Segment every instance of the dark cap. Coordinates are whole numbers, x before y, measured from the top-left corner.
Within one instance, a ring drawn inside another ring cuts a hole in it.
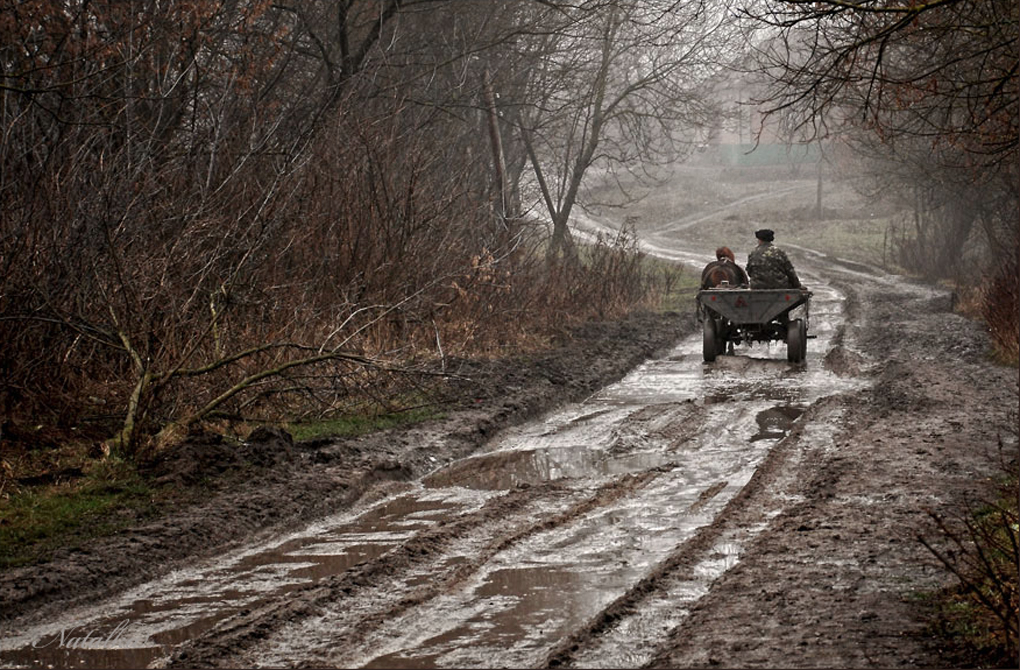
[[[774,240],[774,232],[769,229],[760,229],[755,232],[755,237],[761,240],[770,242]]]

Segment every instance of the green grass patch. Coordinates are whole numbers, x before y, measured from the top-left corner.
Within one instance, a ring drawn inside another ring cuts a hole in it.
[[[0,569],[27,564],[46,557],[58,548],[76,546],[88,539],[111,534],[136,521],[138,517],[153,508],[153,490],[128,463],[115,461],[100,464],[78,481],[55,485],[26,487],[11,494],[6,500],[0,501]]]
[[[422,407],[399,412],[384,413],[375,415],[347,415],[318,421],[298,422],[288,424],[284,427],[291,434],[295,441],[301,441],[326,437],[349,437],[362,435],[381,430],[411,425],[434,419],[442,418],[443,414],[433,407]]]

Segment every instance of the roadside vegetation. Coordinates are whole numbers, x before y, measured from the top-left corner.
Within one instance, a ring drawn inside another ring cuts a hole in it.
[[[22,477],[20,482],[8,476],[16,471],[10,466],[0,507],[0,569],[14,567],[47,557],[56,551],[72,549],[89,539],[110,534],[158,512],[161,501],[170,501],[170,493],[159,489],[140,476],[132,464],[116,459],[93,460],[71,449],[64,448],[63,460],[65,467],[18,465],[21,471],[39,473]]]
[[[1008,445],[1000,438],[1001,473],[983,500],[975,503],[952,518],[932,517],[948,548],[940,548],[924,537],[918,538],[958,580],[958,586],[932,595],[936,612],[932,630],[950,643],[949,647],[962,667],[1013,667],[1020,657],[1020,587],[1017,582],[1020,563],[1020,466],[1017,459],[1017,432],[1014,424]]]
[[[718,59],[734,36],[720,16],[694,7],[666,11],[657,3],[581,4],[566,10],[526,1],[500,3],[435,0],[303,4],[299,9],[262,3],[176,2],[125,6],[33,0],[0,9],[3,69],[0,104],[4,125],[0,263],[0,427],[8,470],[22,462],[13,453],[79,440],[100,453],[133,460],[173,447],[191,430],[388,414],[405,410],[403,400],[421,395],[452,356],[489,356],[541,346],[559,331],[591,318],[612,318],[657,300],[659,280],[646,277],[628,232],[580,248],[566,226],[573,210],[585,205],[584,176],[685,158],[713,112],[711,99],[700,95],[705,60]],[[627,84],[636,44],[655,65],[638,84]],[[684,54],[668,47],[694,36],[698,48]]]

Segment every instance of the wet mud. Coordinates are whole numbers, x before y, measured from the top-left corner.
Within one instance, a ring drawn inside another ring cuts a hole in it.
[[[318,480],[322,500],[307,517],[294,513],[256,538],[156,563],[155,575],[126,585],[113,579],[97,590],[29,597],[46,572],[5,578],[2,591],[14,606],[5,616],[0,661],[8,667],[620,667],[826,667],[945,665],[926,627],[919,596],[952,580],[915,538],[930,532],[928,512],[954,509],[991,477],[1017,403],[1016,373],[989,364],[984,334],[950,311],[944,293],[856,265],[824,264],[804,254],[794,260],[813,292],[807,362],[788,363],[784,345],[742,347],[706,365],[693,321],[673,322],[629,347],[628,374],[609,374],[616,338],[588,342],[570,364],[564,357],[533,373],[518,368],[484,393],[451,424],[395,432],[356,443],[290,446],[307,475],[301,480],[283,465],[266,490],[286,500],[306,500],[293,488]],[[91,547],[92,560],[114,556],[112,544]],[[226,514],[238,499],[225,496],[208,503]]]

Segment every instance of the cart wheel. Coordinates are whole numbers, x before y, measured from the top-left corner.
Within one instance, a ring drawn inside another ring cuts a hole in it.
[[[705,362],[713,362],[718,354],[718,330],[716,320],[710,317],[706,317],[703,322],[703,354]]]
[[[805,322],[801,319],[797,319],[789,321],[787,332],[788,360],[797,363],[804,361],[806,357],[806,345],[807,335]]]

